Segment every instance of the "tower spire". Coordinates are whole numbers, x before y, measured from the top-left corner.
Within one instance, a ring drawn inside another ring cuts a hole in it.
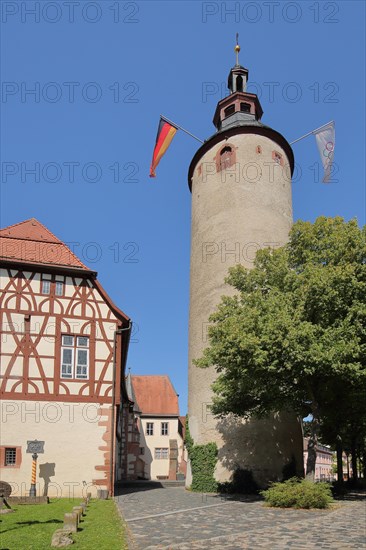
[[[239,53],[241,49],[239,43],[239,34],[236,32],[236,44],[234,48],[236,56],[236,63],[231,69],[228,78],[228,87],[231,94],[218,102],[213,121],[218,131],[228,127],[244,125],[255,122],[260,120],[263,113],[259,100],[256,94],[247,92],[247,85],[249,72],[246,68],[239,64]]]
[[[236,66],[239,66],[239,58],[240,46],[238,42],[239,37],[239,33],[236,33],[236,44],[234,50],[236,54]]]

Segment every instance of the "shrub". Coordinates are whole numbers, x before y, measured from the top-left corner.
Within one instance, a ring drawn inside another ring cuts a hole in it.
[[[218,451],[216,443],[209,443],[205,445],[195,445],[189,431],[188,414],[186,420],[186,427],[185,442],[191,464],[192,476],[192,484],[190,489],[193,491],[202,492],[216,492],[217,490],[218,484],[214,477],[214,472],[217,460]]]
[[[191,436],[189,428],[188,415],[186,415],[185,432],[185,437],[184,441],[188,454],[189,454],[194,444],[192,436]]]
[[[192,475],[192,486],[191,484],[192,491],[203,492],[216,492],[218,484],[214,478],[214,472],[217,460],[218,449],[216,443],[209,443],[205,445],[193,445],[190,450],[189,457],[191,461]]]
[[[330,485],[327,483],[315,483],[302,479],[292,478],[284,482],[273,483],[268,490],[260,491],[267,505],[276,507],[295,508],[318,508],[322,509],[327,508],[332,501]]]

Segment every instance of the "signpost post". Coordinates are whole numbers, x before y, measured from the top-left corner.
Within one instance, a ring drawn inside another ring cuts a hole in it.
[[[32,453],[32,469],[31,486],[29,494],[30,497],[36,497],[36,478],[37,462],[38,454],[44,453],[44,447],[45,441],[32,440],[27,442],[27,453]]]

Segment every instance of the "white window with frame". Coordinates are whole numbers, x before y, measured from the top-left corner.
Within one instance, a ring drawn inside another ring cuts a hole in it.
[[[64,285],[62,281],[56,281],[55,286],[55,295],[58,296],[63,296],[64,292]]]
[[[41,294],[50,294],[51,290],[51,275],[43,274],[41,276]]]
[[[161,422],[161,434],[162,436],[166,436],[169,435],[169,423],[167,422]]]
[[[60,275],[56,275],[55,282],[55,296],[63,296],[64,294],[64,287],[65,277]]]
[[[155,452],[154,455],[155,459],[168,459],[169,457],[169,448],[155,448]]]
[[[89,337],[83,336],[63,335],[62,338],[61,361],[61,378],[72,379],[88,379],[89,359]]]
[[[150,436],[154,435],[154,423],[150,422],[147,422],[146,425],[146,435],[150,435]]]

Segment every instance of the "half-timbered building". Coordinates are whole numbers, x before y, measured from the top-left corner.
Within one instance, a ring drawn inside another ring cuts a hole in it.
[[[27,441],[34,440],[44,441],[44,453],[38,456],[37,477],[38,493],[53,496],[79,496],[88,492],[96,493],[98,488],[113,491],[115,481],[120,481],[124,451],[121,447],[121,432],[131,405],[127,396],[124,374],[132,322],[111,300],[97,279],[97,273],[91,270],[60,240],[35,218],[0,230],[0,266],[1,270],[0,319],[0,362],[1,432],[0,451],[1,479],[13,484],[13,494],[28,494],[31,478],[32,455],[27,454]]]

